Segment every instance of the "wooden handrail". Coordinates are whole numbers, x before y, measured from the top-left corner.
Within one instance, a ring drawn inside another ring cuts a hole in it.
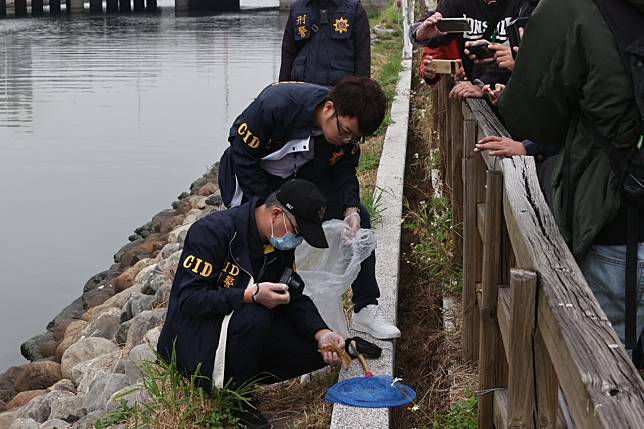
[[[576,262],[559,232],[539,186],[534,159],[530,157],[499,158],[473,151],[474,145],[481,138],[492,135],[508,136],[508,133],[484,100],[468,99],[463,103],[446,99],[447,83],[441,83],[444,87],[435,92],[435,111],[448,117],[436,119],[435,124],[446,124],[438,133],[442,153],[463,154],[460,163],[452,159],[444,165],[453,205],[462,208],[463,230],[463,310],[462,339],[464,359],[479,360],[479,428],[508,427],[524,428],[564,426],[568,414],[577,428],[644,428],[644,382],[638,373],[585,280]]]

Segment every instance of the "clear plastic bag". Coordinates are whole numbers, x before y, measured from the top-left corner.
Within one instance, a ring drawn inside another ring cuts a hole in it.
[[[361,262],[367,258],[376,248],[376,239],[372,230],[366,229],[359,229],[354,237],[349,239],[346,232],[347,224],[339,220],[333,219],[323,223],[324,229],[329,248],[325,249],[313,248],[305,242],[297,248],[295,256],[297,271],[304,281],[305,285],[303,293],[312,299],[324,320],[330,327],[346,337],[349,337],[347,322],[342,303],[342,294],[348,289],[359,273]]]

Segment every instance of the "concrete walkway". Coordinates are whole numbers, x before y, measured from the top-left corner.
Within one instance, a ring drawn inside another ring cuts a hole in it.
[[[402,63],[403,67],[397,87],[397,94],[393,102],[391,112],[392,124],[387,128],[377,176],[376,192],[382,192],[383,222],[381,227],[375,230],[378,244],[377,253],[376,275],[379,283],[381,294],[379,301],[380,311],[395,321],[397,320],[397,305],[399,274],[399,261],[401,237],[401,224],[403,201],[403,192],[408,126],[411,77],[411,59],[406,56]],[[385,408],[377,409],[358,408],[335,405],[333,408],[331,429],[388,428],[390,421],[390,410]],[[394,375],[394,342],[376,340],[364,333],[354,333],[378,344],[383,350],[381,358],[368,361],[371,371],[376,375]],[[358,361],[354,360],[349,370],[340,372],[340,380],[364,375]]]

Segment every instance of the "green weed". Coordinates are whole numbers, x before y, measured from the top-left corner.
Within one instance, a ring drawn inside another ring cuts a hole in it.
[[[421,200],[413,204],[405,200],[406,213],[403,223],[403,227],[411,232],[415,241],[411,244],[405,256],[407,263],[413,263],[416,269],[434,278],[442,280],[444,290],[449,293],[460,293],[461,287],[461,270],[453,261],[453,239],[452,222],[450,201],[448,196],[427,195],[425,200]]]
[[[382,189],[377,187],[373,190],[366,189],[362,191],[361,199],[368,211],[370,216],[372,229],[374,229],[381,225],[383,221],[383,217],[382,214],[385,210],[384,203],[382,196]]]
[[[240,416],[244,403],[249,403],[254,386],[247,384],[238,389],[231,388],[230,383],[220,389],[214,389],[210,397],[199,384],[210,381],[199,374],[199,368],[187,379],[178,370],[176,364],[176,355],[173,350],[170,363],[165,362],[159,355],[155,361],[141,363],[142,385],[138,388],[146,392],[149,400],[129,407],[126,400],[121,400],[119,408],[97,422],[96,427],[100,429],[119,423],[125,423],[128,427],[137,428],[149,427],[162,429],[179,428],[183,429],[202,428],[235,428],[241,425]],[[127,395],[137,390],[136,387],[122,395]]]
[[[377,170],[379,165],[380,157],[378,154],[361,154],[359,164],[357,168],[357,173],[360,174],[365,172]]]
[[[441,415],[438,416],[434,423],[434,428],[439,429],[477,429],[477,397],[472,393],[467,399],[453,404],[447,414]]]

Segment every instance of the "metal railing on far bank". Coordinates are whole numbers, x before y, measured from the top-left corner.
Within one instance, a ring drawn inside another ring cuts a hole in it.
[[[451,193],[457,245],[462,251],[463,272],[462,317],[462,351],[465,359],[478,362],[479,374],[478,428],[553,428],[557,427],[596,428],[644,428],[644,383],[587,284],[577,264],[559,232],[539,186],[533,157],[498,158],[473,151],[475,142],[489,135],[510,136],[484,100],[468,99],[464,102],[448,99],[450,85],[445,78],[433,92],[434,123],[444,164],[446,182]]]

